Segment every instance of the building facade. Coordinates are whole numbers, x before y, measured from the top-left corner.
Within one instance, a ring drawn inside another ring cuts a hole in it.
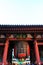
[[[36,65],[43,65],[43,25],[0,25],[0,65],[33,65],[31,64]]]

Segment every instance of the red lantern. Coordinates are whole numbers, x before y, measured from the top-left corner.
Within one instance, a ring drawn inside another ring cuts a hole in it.
[[[30,56],[30,48],[29,43],[24,41],[19,41],[21,42],[16,43],[14,49],[14,53],[15,57],[22,58],[27,57],[25,56]]]

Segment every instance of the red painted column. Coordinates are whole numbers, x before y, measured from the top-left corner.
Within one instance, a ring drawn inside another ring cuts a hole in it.
[[[30,56],[30,47],[28,43],[27,48],[27,56]]]
[[[38,45],[37,41],[34,42],[35,53],[36,57],[37,65],[41,65],[40,58],[39,52]]]
[[[3,58],[3,65],[6,65],[7,61],[7,56],[9,44],[9,42],[10,41],[6,40],[4,51]]]

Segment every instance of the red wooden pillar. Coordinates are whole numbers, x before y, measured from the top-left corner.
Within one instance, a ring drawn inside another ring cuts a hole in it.
[[[35,52],[36,57],[37,65],[41,65],[40,58],[38,47],[38,44],[36,40],[35,40],[34,44]]]
[[[7,61],[7,56],[9,44],[9,41],[7,39],[5,45],[4,49],[3,60],[3,65],[6,65]]]
[[[28,43],[27,48],[27,56],[30,56],[30,47]]]

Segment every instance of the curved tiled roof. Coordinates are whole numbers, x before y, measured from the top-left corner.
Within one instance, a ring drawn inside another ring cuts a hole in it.
[[[43,25],[0,25],[0,33],[22,33],[35,32],[43,32]]]
[[[0,25],[0,29],[1,27],[6,28],[11,28],[22,27],[34,27],[32,28],[37,27],[41,27],[42,29],[43,25]]]

